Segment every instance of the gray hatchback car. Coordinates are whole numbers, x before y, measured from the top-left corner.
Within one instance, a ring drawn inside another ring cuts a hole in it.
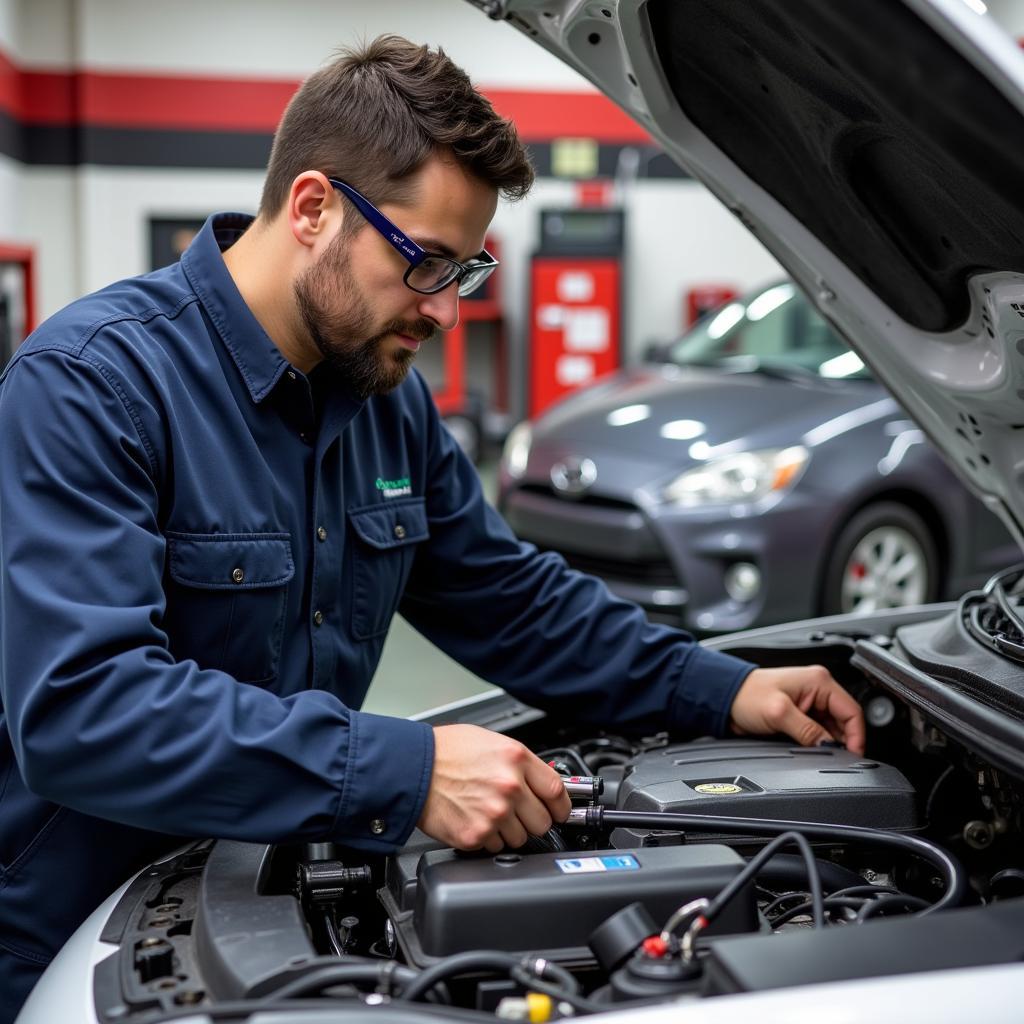
[[[603,577],[614,591],[641,604],[653,618],[701,633],[729,631],[821,614],[859,613],[928,602],[968,589],[1017,557],[1017,547],[996,517],[965,489],[917,427],[792,283],[784,280],[724,306],[656,354],[660,362],[621,372],[570,397],[532,423],[520,423],[507,439],[499,476],[499,506],[521,539],[561,552],[572,566]],[[959,428],[969,436],[979,427],[966,418]]]

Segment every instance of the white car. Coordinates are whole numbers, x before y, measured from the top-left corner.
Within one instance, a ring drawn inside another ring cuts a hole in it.
[[[1024,573],[1012,567],[954,603],[798,623],[717,639],[713,645],[763,664],[823,663],[863,703],[869,725],[867,756],[758,739],[676,743],[666,736],[624,737],[557,722],[498,694],[434,713],[432,721],[469,721],[512,734],[563,767],[580,801],[569,823],[531,848],[494,856],[461,856],[418,835],[396,856],[370,858],[339,847],[266,847],[207,841],[145,871],[95,912],[51,966],[18,1019],[24,1024],[168,1020],[278,1022],[545,1019],[584,1014],[599,1022],[904,1022],[1020,1021],[1024,1015]],[[754,232],[1018,541],[1024,534],[1024,58],[1011,40],[961,0],[475,0],[590,78],[639,121]]]

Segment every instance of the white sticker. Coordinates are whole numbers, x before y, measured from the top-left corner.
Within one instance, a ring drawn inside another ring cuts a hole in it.
[[[538,328],[545,330],[558,330],[563,327],[565,319],[565,307],[555,304],[543,304],[538,307],[536,317]]]
[[[610,340],[609,319],[608,310],[600,307],[577,308],[565,309],[565,332],[564,345],[567,350],[578,352],[600,352],[608,349]]]
[[[556,287],[558,298],[564,302],[588,302],[594,297],[595,283],[593,275],[587,272],[579,271],[569,271],[561,274],[557,280]]]
[[[594,360],[587,356],[576,356],[562,355],[557,360],[555,370],[556,380],[559,385],[571,387],[587,383],[595,377],[596,369]]]

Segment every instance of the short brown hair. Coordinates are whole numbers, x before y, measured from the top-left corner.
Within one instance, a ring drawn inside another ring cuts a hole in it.
[[[500,117],[486,98],[476,91],[465,72],[453,63],[440,48],[433,50],[395,35],[384,35],[361,47],[343,50],[338,57],[306,79],[288,105],[275,136],[260,204],[260,215],[272,219],[284,205],[293,180],[303,171],[314,169],[346,181],[376,203],[406,199],[408,192],[401,186],[432,154],[450,152],[463,168],[510,199],[523,198],[533,184],[534,170],[512,122]]]

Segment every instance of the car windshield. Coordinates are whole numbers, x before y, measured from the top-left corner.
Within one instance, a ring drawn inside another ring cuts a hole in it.
[[[783,281],[754,295],[728,303],[704,317],[685,335],[668,348],[668,361],[681,365],[733,366],[739,370],[798,372],[829,378],[867,378],[869,374],[862,361],[813,308],[793,283]]]

